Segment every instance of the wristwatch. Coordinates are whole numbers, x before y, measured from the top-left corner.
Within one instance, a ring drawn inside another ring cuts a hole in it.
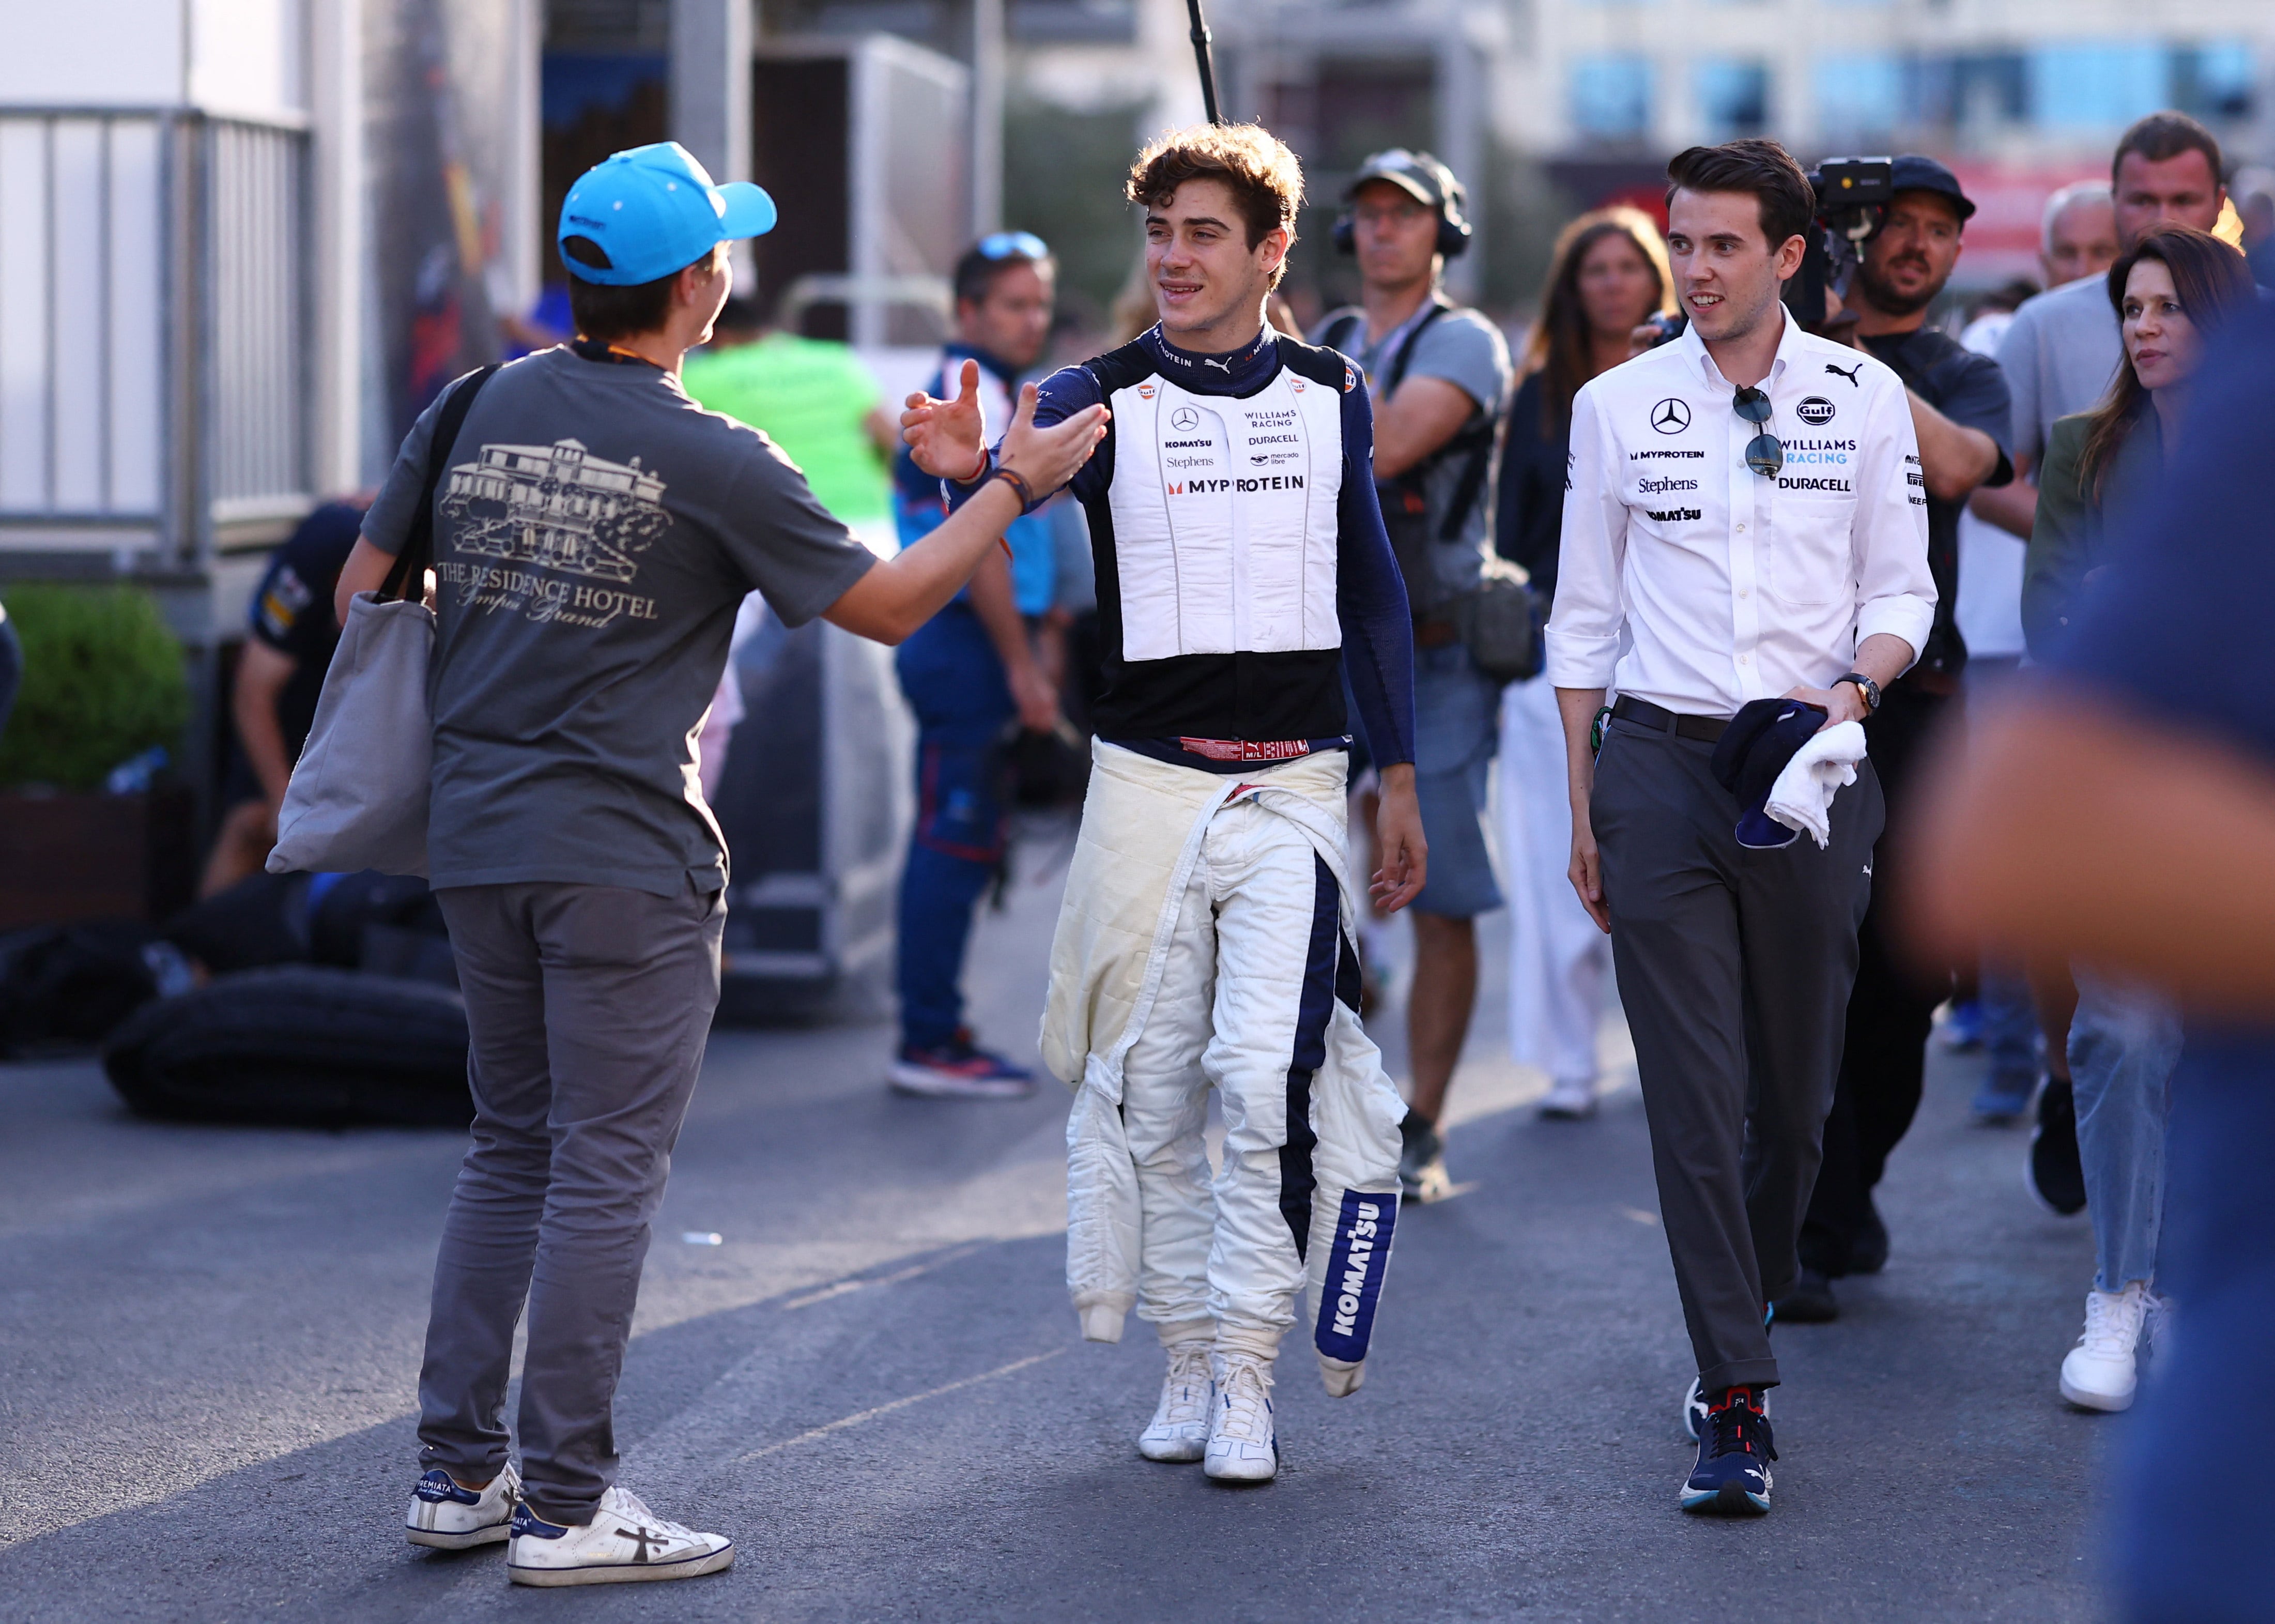
[[[1836,678],[1832,685],[1836,686],[1844,682],[1856,684],[1866,705],[1868,714],[1877,713],[1882,702],[1882,691],[1879,684],[1869,676],[1852,671]]]

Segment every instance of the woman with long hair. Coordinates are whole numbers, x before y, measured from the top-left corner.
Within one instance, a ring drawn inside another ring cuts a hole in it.
[[[2051,427],[2027,559],[2022,609],[2030,651],[2040,658],[2065,630],[2087,582],[2109,565],[2105,516],[2153,496],[2171,448],[2184,429],[2194,377],[2214,344],[2259,301],[2244,258],[2233,247],[2203,231],[2169,224],[2151,230],[2110,268],[2106,286],[2120,324],[2122,354],[2108,392],[2092,411],[2057,419]],[[2079,1156],[2095,1237],[2097,1273],[2087,1301],[2084,1331],[2062,1363],[2059,1391],[2074,1405],[2099,1411],[2128,1409],[2135,1390],[2135,1350],[2145,1332],[2153,1343],[2165,1303],[2155,1293],[2163,1205],[2167,1087],[2183,1041],[2177,1014],[2159,998],[2107,980],[2081,964],[2074,967],[2079,996],[2067,1039]]]
[[[1500,748],[1502,831],[1512,926],[1509,1012],[1512,1048],[1518,1062],[1545,1069],[1553,1084],[1541,1108],[1546,1115],[1583,1118],[1596,1108],[1595,1030],[1609,962],[1608,941],[1583,911],[1565,874],[1571,843],[1564,740],[1553,690],[1543,676],[1504,688]],[[1508,413],[1498,473],[1496,550],[1526,569],[1546,607],[1554,590],[1573,397],[1585,382],[1634,354],[1634,330],[1651,316],[1674,311],[1673,283],[1661,237],[1648,215],[1630,207],[1583,214],[1556,240],[1536,323],[1523,356],[1523,379]]]

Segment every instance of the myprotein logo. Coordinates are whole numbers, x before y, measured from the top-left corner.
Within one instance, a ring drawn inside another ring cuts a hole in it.
[[[1648,517],[1653,520],[1667,523],[1695,522],[1703,518],[1703,512],[1699,509],[1680,508],[1663,510],[1647,510]]]
[[[1635,450],[1629,453],[1629,460],[1664,459],[1704,459],[1704,450],[1681,448],[1666,448]]]
[[[1172,496],[1190,495],[1213,495],[1225,493],[1249,494],[1257,492],[1302,489],[1304,486],[1304,475],[1291,474],[1207,480],[1202,479],[1168,483],[1168,494]]]
[[[1813,427],[1820,427],[1831,421],[1836,414],[1836,408],[1831,401],[1822,397],[1812,396],[1805,398],[1795,407],[1795,415],[1803,422]]]
[[[1693,491],[1698,488],[1697,480],[1668,477],[1647,477],[1638,480],[1637,489],[1644,494],[1654,495],[1682,491]]]
[[[1398,1205],[1396,1194],[1346,1190],[1342,1199],[1321,1293],[1315,1341],[1318,1351],[1329,1357],[1355,1363],[1366,1356],[1372,1323],[1387,1262]]]

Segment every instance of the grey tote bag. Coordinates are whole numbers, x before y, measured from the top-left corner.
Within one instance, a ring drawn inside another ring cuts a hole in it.
[[[357,593],[327,674],[306,743],[293,769],[279,813],[277,840],[265,865],[270,872],[374,871],[425,877],[433,735],[427,682],[436,619],[423,601],[425,576],[434,553],[434,510],[437,490],[467,411],[495,367],[482,368],[454,384],[435,420],[424,487],[402,548],[380,592]]]

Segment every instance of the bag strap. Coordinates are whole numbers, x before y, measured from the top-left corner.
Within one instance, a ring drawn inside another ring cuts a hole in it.
[[[1413,351],[1426,330],[1440,317],[1454,307],[1440,296],[1433,293],[1428,313],[1412,327],[1393,358],[1380,397],[1387,401],[1402,381],[1410,364]]]
[[[424,575],[434,561],[435,504],[439,487],[458,434],[475,397],[499,366],[494,364],[465,375],[452,384],[437,413],[429,444],[425,481],[403,544],[378,593],[381,601],[410,597],[412,581],[419,582],[422,593]]]

